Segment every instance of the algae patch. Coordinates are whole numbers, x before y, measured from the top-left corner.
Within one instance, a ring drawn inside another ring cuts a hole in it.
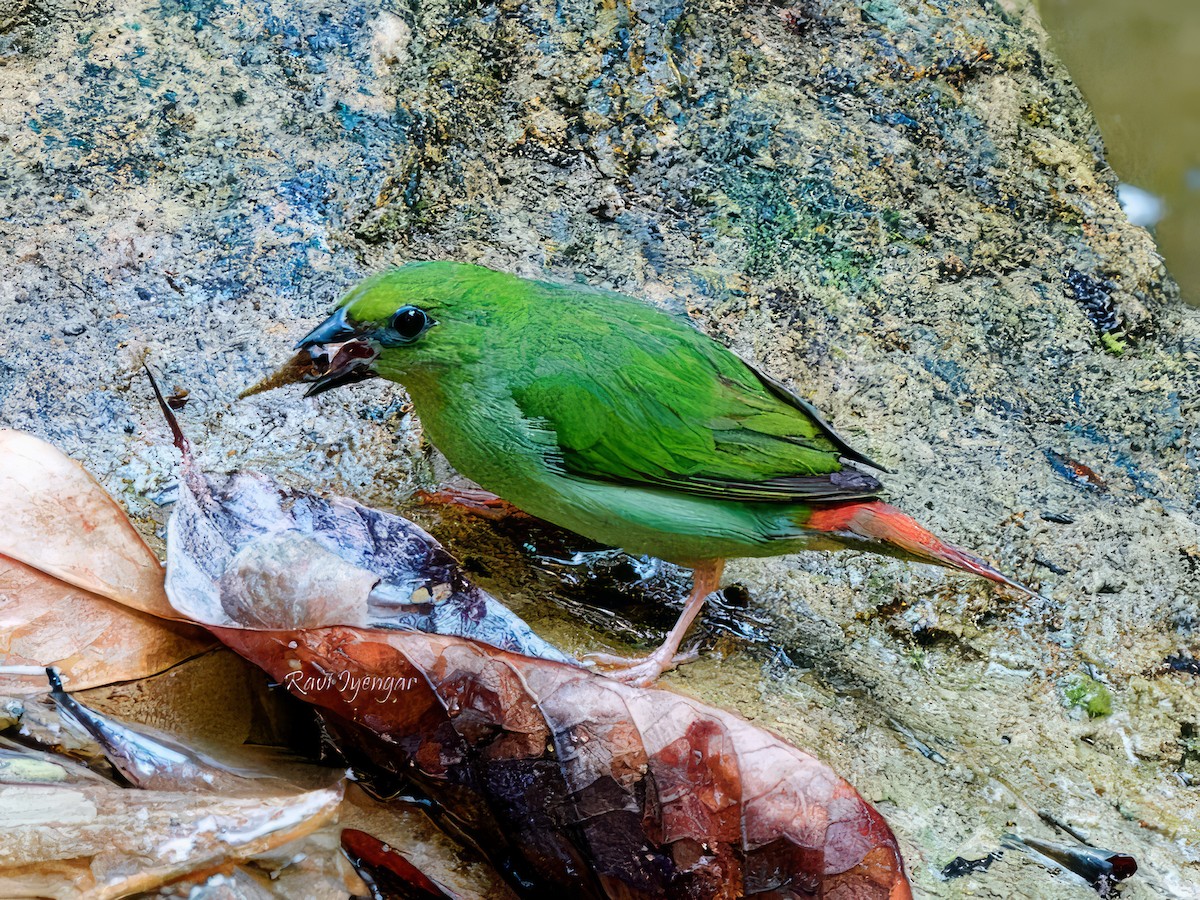
[[[1100,718],[1113,714],[1113,700],[1111,692],[1106,686],[1089,675],[1081,674],[1065,679],[1062,688],[1064,705],[1069,708],[1082,710],[1090,718]]]

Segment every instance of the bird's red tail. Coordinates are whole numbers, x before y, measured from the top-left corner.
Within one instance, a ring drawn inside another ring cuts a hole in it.
[[[903,512],[881,501],[874,501],[842,503],[817,509],[805,524],[805,528],[835,536],[846,535],[854,542],[882,543],[893,552],[927,562],[972,573],[992,581],[1010,586],[1034,597],[1040,596],[1030,588],[1008,577],[977,556],[941,540]]]

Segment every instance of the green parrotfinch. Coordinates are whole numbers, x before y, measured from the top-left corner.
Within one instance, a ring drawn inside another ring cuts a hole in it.
[[[780,555],[806,549],[863,549],[957,568],[1027,591],[978,558],[935,537],[903,513],[878,499],[882,484],[862,467],[880,468],[845,442],[810,404],[695,328],[688,318],[608,290],[524,279],[475,265],[421,261],[368,278],[344,296],[333,315],[300,341],[296,357],[246,394],[295,381],[311,381],[308,396],[377,375],[405,386],[429,438],[461,473],[518,508],[602,543],[686,565],[695,569],[694,586],[683,613],[664,645],[644,660],[596,657],[634,682],[648,683],[672,665],[686,630],[719,580],[725,558]]]

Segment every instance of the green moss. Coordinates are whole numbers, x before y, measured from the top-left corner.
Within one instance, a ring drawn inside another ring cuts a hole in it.
[[[1070,708],[1077,708],[1085,710],[1089,718],[1098,718],[1112,714],[1112,694],[1106,686],[1088,675],[1077,675],[1067,679],[1063,686],[1064,705]]]
[[[907,649],[904,653],[904,657],[911,667],[916,670],[922,672],[927,669],[927,653],[923,648],[915,646]]]
[[[1117,334],[1106,332],[1101,334],[1100,339],[1105,351],[1116,356],[1121,356],[1128,348],[1127,343],[1120,338]]]
[[[1050,100],[1046,98],[1039,98],[1024,105],[1021,110],[1023,118],[1034,127],[1048,127],[1052,125],[1052,106]]]

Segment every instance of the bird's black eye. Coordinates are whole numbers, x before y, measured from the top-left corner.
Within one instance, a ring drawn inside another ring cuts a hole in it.
[[[422,334],[431,324],[430,318],[421,308],[406,305],[393,314],[389,322],[390,327],[402,340],[409,341],[414,340]]]

